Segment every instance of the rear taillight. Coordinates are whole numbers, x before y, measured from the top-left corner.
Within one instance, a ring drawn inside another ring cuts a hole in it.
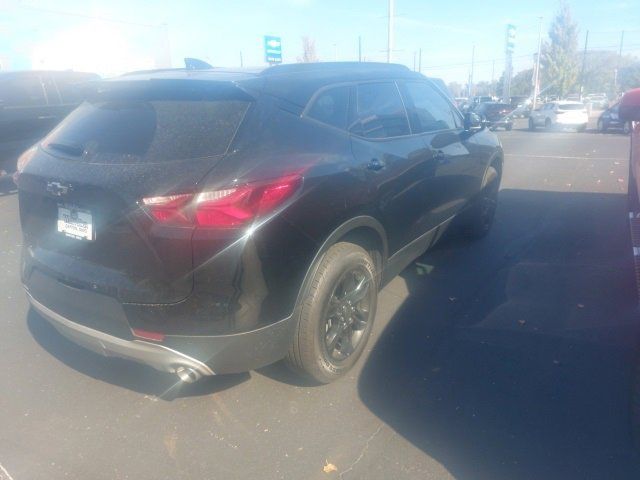
[[[175,225],[191,225],[207,227],[238,227],[250,223],[258,217],[268,215],[299,190],[302,184],[302,177],[294,174],[263,182],[254,182],[218,190],[206,191],[196,194],[185,194],[145,198],[142,202],[149,213],[159,223]]]
[[[13,175],[13,179],[16,184],[19,176],[26,166],[31,160],[35,154],[37,150],[37,145],[34,145],[22,153],[18,159],[16,167],[16,171]]]
[[[193,194],[180,194],[175,195],[151,197],[143,199],[143,203],[153,218],[157,221],[163,223],[168,223],[189,225],[191,223],[184,209],[193,198]]]

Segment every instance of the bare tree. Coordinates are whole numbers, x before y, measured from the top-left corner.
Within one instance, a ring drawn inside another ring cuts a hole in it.
[[[297,61],[300,63],[311,63],[319,61],[316,50],[315,40],[307,36],[302,36],[303,53],[302,57],[297,57]]]

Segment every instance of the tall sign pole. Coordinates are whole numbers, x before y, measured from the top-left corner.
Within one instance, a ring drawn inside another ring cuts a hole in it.
[[[542,21],[543,17],[539,17],[539,26],[538,47],[536,59],[534,78],[534,91],[533,96],[532,107],[534,110],[536,109],[537,101],[540,91],[540,87],[539,82],[540,77],[539,73],[540,67],[541,47],[542,35]]]
[[[588,46],[589,34],[589,30],[586,31],[586,32],[584,48],[583,55],[581,73],[580,78],[581,76],[580,92],[579,92],[581,100],[583,95],[584,89],[585,77],[586,61]]]
[[[508,24],[506,28],[506,33],[505,42],[506,46],[505,51],[505,66],[503,90],[503,101],[506,103],[510,103],[510,92],[512,72],[513,67],[512,63],[512,59],[515,46],[516,27],[512,24]]]

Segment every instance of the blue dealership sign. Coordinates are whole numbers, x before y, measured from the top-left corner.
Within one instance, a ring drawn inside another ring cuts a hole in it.
[[[264,43],[265,61],[270,64],[277,64],[282,63],[282,54],[281,39],[280,37],[264,35]]]

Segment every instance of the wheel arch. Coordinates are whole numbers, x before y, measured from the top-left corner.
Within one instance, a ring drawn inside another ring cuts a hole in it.
[[[503,166],[504,162],[503,154],[500,150],[500,152],[496,152],[492,155],[487,163],[483,177],[480,190],[484,189],[486,186],[492,179],[491,167],[493,166],[497,171],[498,176],[501,180],[503,170]]]
[[[298,291],[294,308],[294,313],[303,297],[314,274],[324,254],[335,244],[341,241],[348,241],[359,245],[365,249],[371,255],[376,265],[378,281],[380,281],[382,271],[388,258],[388,246],[386,232],[381,223],[373,217],[369,216],[357,216],[346,221],[336,228],[332,232],[322,243],[308,267],[301,285]]]

